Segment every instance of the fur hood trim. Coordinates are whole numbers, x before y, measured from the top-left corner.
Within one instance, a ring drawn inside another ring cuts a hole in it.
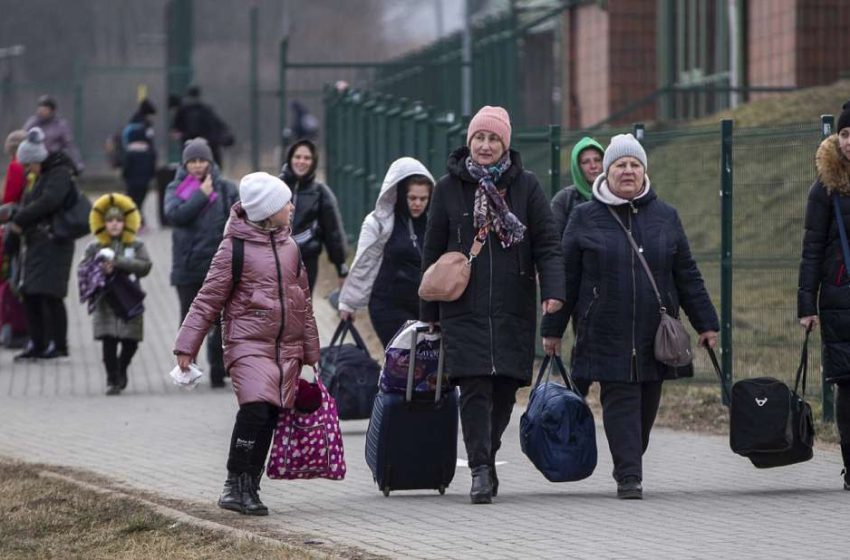
[[[837,193],[842,196],[850,196],[850,161],[844,158],[840,152],[837,134],[833,134],[822,141],[816,153],[816,168],[820,179],[829,194]]]

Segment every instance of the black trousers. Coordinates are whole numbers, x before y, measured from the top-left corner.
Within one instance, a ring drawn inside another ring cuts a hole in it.
[[[144,222],[143,211],[143,206],[148,190],[148,182],[130,181],[125,181],[127,195],[133,200]]]
[[[36,351],[42,351],[46,350],[50,342],[53,342],[57,350],[67,350],[67,315],[63,299],[58,297],[38,294],[25,294],[23,303],[30,337]]]
[[[836,422],[839,433],[840,440],[845,467],[850,468],[850,381],[836,386],[835,410],[836,412]]]
[[[614,465],[613,475],[616,481],[622,481],[625,477],[634,476],[642,480],[642,456],[648,446],[650,433],[656,417],[661,397],[662,381],[638,383],[620,383],[600,382],[600,397],[603,410],[603,423]]]
[[[415,301],[394,300],[372,297],[368,307],[371,323],[382,344],[386,348],[394,336],[407,320],[418,320],[419,310],[419,302],[418,297]]]
[[[225,376],[225,370],[223,360],[221,322],[220,317],[215,321],[213,326],[208,334],[206,342],[207,356],[211,368],[210,375],[210,380],[222,380]],[[202,287],[202,283],[195,284],[178,285],[177,288],[181,309],[181,325],[191,306],[192,302]]]
[[[263,402],[255,402],[242,405],[237,413],[231,439],[227,468],[229,472],[240,474],[247,472],[254,476],[262,474],[280,412],[279,408],[269,403]]]
[[[115,384],[117,373],[121,370],[126,371],[138,347],[138,341],[129,339],[122,339],[114,337],[102,337],[102,355],[104,364],[107,374],[107,380],[108,384]],[[121,348],[119,353],[119,344],[120,342]]]
[[[308,275],[308,282],[311,294],[312,294],[317,279],[318,269],[318,264],[320,253],[312,256],[302,256],[303,263]]]
[[[494,375],[459,379],[460,393],[460,415],[464,442],[466,448],[469,467],[473,468],[484,465],[494,465],[496,454],[501,445],[501,438],[510,420],[516,394],[520,384],[519,380]]]

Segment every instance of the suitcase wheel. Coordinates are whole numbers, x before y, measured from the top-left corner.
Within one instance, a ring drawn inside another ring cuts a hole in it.
[[[440,495],[444,495],[446,490],[446,486],[445,485],[441,485],[438,489]]]
[[[384,497],[389,497],[390,493],[390,488],[387,486],[385,486],[382,490]]]

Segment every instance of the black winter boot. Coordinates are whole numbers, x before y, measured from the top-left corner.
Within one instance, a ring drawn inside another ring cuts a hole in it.
[[[620,499],[642,499],[642,487],[640,479],[635,476],[627,476],[622,481],[618,481],[617,486],[617,497]]]
[[[841,449],[844,467],[842,471],[844,486],[844,490],[850,491],[850,444],[842,444]]]
[[[116,384],[120,390],[126,389],[128,383],[127,372],[127,367],[122,364],[119,369],[116,375]]]
[[[117,373],[113,370],[107,369],[107,389],[105,393],[108,396],[112,396],[120,394],[120,389],[117,385],[116,378],[117,380]]]
[[[217,505],[221,508],[242,513],[242,500],[238,482],[239,474],[234,472],[229,472],[226,480]]]
[[[489,465],[481,465],[472,469],[472,484],[470,492],[471,503],[476,504],[488,504],[492,503],[492,482],[490,474],[490,469]]]
[[[240,473],[238,481],[239,490],[241,495],[242,513],[247,515],[262,516],[268,515],[268,508],[261,502],[255,485],[254,478],[250,473]]]
[[[492,486],[492,496],[497,498],[498,492],[499,482],[495,466],[495,462],[490,464],[490,471]]]

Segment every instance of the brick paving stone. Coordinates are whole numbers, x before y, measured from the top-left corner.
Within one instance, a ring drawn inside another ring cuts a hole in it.
[[[597,434],[601,455],[595,475],[577,483],[551,484],[538,474],[518,448],[518,408],[506,433],[499,466],[500,494],[493,506],[473,506],[468,503],[469,472],[460,467],[445,497],[431,491],[393,493],[387,499],[379,492],[363,459],[367,421],[342,422],[349,473],[346,481],[264,481],[262,494],[272,513],[264,522],[283,530],[307,534],[395,558],[629,558],[755,558],[850,558],[850,545],[844,521],[850,517],[850,493],[841,491],[839,454],[819,449],[810,463],[760,472],[729,450],[726,438],[657,429],[645,458],[644,502],[616,501],[610,459],[601,426]],[[165,376],[174,365],[170,349],[178,326],[178,299],[168,280],[170,264],[170,232],[154,229],[143,237],[155,261],[152,274],[142,282],[147,293],[145,339],[131,368],[129,389],[118,398],[102,396],[105,386],[99,346],[91,340],[91,323],[72,288],[68,299],[70,359],[47,363],[13,364],[11,350],[0,350],[0,456],[87,469],[132,487],[187,501],[213,503],[222,486],[228,441],[237,406],[230,389],[212,390],[206,381],[194,391],[180,391]],[[337,320],[324,298],[314,303],[322,340],[326,344]],[[464,457],[463,446],[458,442],[459,457]]]

